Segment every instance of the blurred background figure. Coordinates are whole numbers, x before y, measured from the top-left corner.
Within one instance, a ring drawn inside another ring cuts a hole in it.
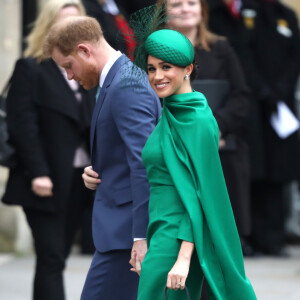
[[[214,31],[227,37],[237,52],[244,69],[249,84],[252,90],[251,97],[251,104],[248,121],[248,140],[250,149],[251,167],[251,198],[253,233],[249,247],[253,253],[260,253],[283,256],[288,255],[284,250],[285,240],[284,215],[289,199],[284,199],[283,192],[284,185],[297,178],[300,174],[299,163],[299,142],[296,132],[285,139],[280,138],[275,132],[270,123],[270,116],[277,111],[277,102],[282,101],[295,113],[296,108],[295,93],[297,79],[299,75],[300,64],[299,59],[300,52],[299,47],[299,33],[296,16],[292,10],[275,0],[209,0],[210,16],[210,26]]]
[[[256,6],[252,0],[208,0],[209,12],[209,28],[215,33],[227,38],[230,44],[234,49],[240,60],[241,65],[245,68],[249,60],[249,34],[254,25],[253,20],[256,14],[255,10]]]
[[[156,3],[156,0],[131,0],[127,1],[121,0],[115,0],[118,1],[120,3],[122,2],[123,7],[126,11],[128,15],[137,11],[138,10],[148,6],[152,5]]]
[[[299,139],[296,131],[285,137],[279,137],[270,123],[271,114],[278,113],[278,102],[284,103],[296,115],[295,89],[300,70],[300,44],[299,29],[295,13],[277,0],[253,0],[252,16],[248,21],[252,26],[248,28],[251,36],[249,48],[251,49],[250,62],[246,71],[249,83],[252,90],[253,98],[249,118],[249,143],[251,156],[252,178],[251,195],[252,193],[253,243],[256,248],[266,254],[282,256],[288,255],[284,248],[286,242],[284,225],[285,219],[284,211],[288,199],[284,199],[283,192],[284,185],[299,177],[300,172],[299,161]]]
[[[65,300],[63,284],[63,272],[65,265],[65,261],[70,251],[75,232],[80,225],[85,213],[92,210],[93,194],[85,188],[81,176],[84,167],[90,164],[89,153],[89,129],[91,116],[95,100],[95,95],[83,90],[75,80],[68,81],[65,71],[61,69],[50,59],[44,59],[42,53],[43,40],[52,24],[63,17],[85,14],[80,0],[50,0],[45,5],[36,21],[32,30],[27,39],[28,44],[23,58],[17,61],[13,74],[7,98],[7,121],[10,143],[14,147],[17,165],[11,169],[3,202],[12,205],[21,205],[24,211],[32,233],[36,255],[36,264],[33,294],[33,300]],[[91,240],[90,228],[86,234],[90,236],[87,240]]]
[[[87,15],[96,18],[100,24],[103,30],[104,36],[108,42],[114,49],[118,50],[127,55],[132,53],[135,46],[134,41],[125,37],[120,33],[126,33],[131,32],[127,20],[127,16],[126,12],[123,7],[124,3],[122,1],[106,0],[82,0],[83,4],[86,10]]]
[[[243,73],[236,55],[227,40],[210,32],[207,28],[208,16],[208,10],[206,0],[167,0],[166,5],[167,13],[170,18],[167,25],[171,28],[180,31],[188,37],[195,47],[195,60],[198,67],[197,78],[202,80],[209,79],[215,80],[215,84],[220,80],[224,80],[228,82],[229,86],[229,92],[223,104],[219,107],[212,111],[218,123],[220,131],[220,155],[224,174],[239,233],[244,247],[250,232],[250,226],[249,187],[250,179],[248,153],[248,148],[244,136],[245,118],[248,112],[249,100],[249,91],[245,81]],[[160,5],[164,2],[160,0],[158,3]]]

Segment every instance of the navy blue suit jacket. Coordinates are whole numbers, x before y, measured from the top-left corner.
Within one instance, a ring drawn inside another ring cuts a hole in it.
[[[126,56],[122,55],[114,64],[107,75],[103,85],[94,110],[91,127],[91,140],[92,162],[93,169],[99,174],[102,181],[96,191],[93,214],[93,236],[96,249],[100,252],[105,252],[117,249],[131,249],[133,242],[133,238],[145,238],[148,222],[148,211],[149,189],[146,172],[141,160],[141,153],[147,139],[157,124],[160,114],[160,105],[159,100],[149,84],[145,73],[132,74],[125,69],[131,69],[131,63]],[[139,77],[143,75],[143,80]]]

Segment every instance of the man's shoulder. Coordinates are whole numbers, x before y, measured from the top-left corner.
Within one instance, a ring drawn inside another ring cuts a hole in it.
[[[132,63],[129,59],[125,57],[127,59],[123,59],[119,68],[111,84],[112,89],[111,90],[112,93],[122,94],[126,95],[130,94],[135,95],[144,94],[148,94],[152,97],[157,98],[149,83],[147,73]]]

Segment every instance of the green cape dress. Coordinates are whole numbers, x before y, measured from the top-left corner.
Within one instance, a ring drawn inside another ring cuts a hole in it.
[[[219,142],[219,128],[203,94],[194,92],[170,96],[164,99],[164,107],[160,121],[145,145],[142,156],[150,185],[149,216],[149,225],[147,235],[148,251],[142,266],[138,296],[138,300],[163,300],[162,291],[166,283],[168,273],[176,261],[182,240],[189,241],[195,243],[195,249],[186,283],[191,293],[191,300],[199,300],[203,275],[208,283],[209,299],[228,300],[248,300],[256,299],[253,289],[245,274],[242,250],[223,174],[218,152]],[[186,299],[182,291],[170,291],[169,300]]]

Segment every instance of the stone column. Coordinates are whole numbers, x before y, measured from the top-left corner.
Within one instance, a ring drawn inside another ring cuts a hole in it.
[[[21,56],[21,10],[22,0],[0,0],[0,58],[0,88],[1,90],[9,78],[13,70],[16,59]],[[27,252],[31,251],[32,247],[32,243],[31,234],[24,216],[22,209],[19,207],[9,207],[0,203],[0,252],[6,251]],[[0,167],[0,199],[4,191],[8,173],[8,169]]]

